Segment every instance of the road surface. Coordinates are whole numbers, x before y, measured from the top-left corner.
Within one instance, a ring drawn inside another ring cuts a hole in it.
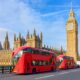
[[[78,68],[76,69],[62,70],[54,72],[50,72],[42,73],[35,74],[21,75],[17,75],[13,74],[5,73],[4,74],[0,73],[0,80],[80,80],[80,68]]]

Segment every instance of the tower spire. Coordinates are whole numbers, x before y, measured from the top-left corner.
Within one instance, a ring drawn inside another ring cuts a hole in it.
[[[34,30],[33,35],[36,36],[36,31],[34,27]]]
[[[63,48],[61,44],[61,54],[63,54]]]
[[[5,50],[9,50],[10,48],[10,46],[8,36],[8,32],[6,32],[5,40],[3,45]]]
[[[16,39],[16,33],[14,33],[14,42]]]
[[[5,40],[9,41],[8,40],[8,32],[6,32],[6,35]]]
[[[73,5],[73,2],[71,2],[71,7],[69,16],[72,17],[74,17]]]
[[[42,31],[40,34],[40,39],[42,42]]]
[[[73,2],[71,0],[71,9],[73,9]]]
[[[28,30],[26,38],[29,38],[30,34],[29,36],[29,32]]]
[[[21,33],[19,31],[19,39],[21,39]]]

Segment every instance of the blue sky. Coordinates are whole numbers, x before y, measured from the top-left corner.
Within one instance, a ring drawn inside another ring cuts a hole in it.
[[[66,48],[66,29],[65,31],[66,26],[66,22],[68,18],[69,13],[71,5],[71,0],[0,0],[0,41],[3,43],[6,31],[10,32],[9,33],[9,35],[11,46],[12,48],[13,44],[12,46],[13,42],[13,35],[15,32],[18,36],[18,34],[20,31],[25,38],[26,35],[28,30],[29,30],[31,34],[32,33],[34,29],[35,28],[37,32],[38,35],[42,30],[43,36],[43,45],[45,44],[55,48],[60,48],[61,46],[62,45],[65,50]],[[80,0],[73,0],[73,9],[74,7],[75,16],[78,22],[78,30],[80,30],[80,6],[79,7]],[[79,32],[79,53],[80,51],[80,31]]]

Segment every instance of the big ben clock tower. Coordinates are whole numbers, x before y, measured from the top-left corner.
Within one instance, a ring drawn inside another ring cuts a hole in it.
[[[69,14],[69,17],[66,24],[66,28],[67,38],[67,50],[66,55],[69,56],[74,57],[74,60],[77,61],[78,53],[78,26],[77,22],[75,18],[75,15],[72,7]]]

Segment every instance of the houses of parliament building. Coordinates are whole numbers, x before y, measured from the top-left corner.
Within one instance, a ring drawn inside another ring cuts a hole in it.
[[[36,48],[42,48],[42,31],[39,36],[38,34],[37,36],[35,29],[34,30],[33,34],[31,34],[28,32],[26,36],[26,39],[22,37],[20,33],[19,34],[18,38],[15,33],[14,36],[14,42],[13,47],[14,45],[13,49],[18,48],[18,47],[26,45],[26,46],[30,46]],[[7,31],[3,45],[3,48],[0,42],[0,50],[10,50],[10,44],[8,36],[8,32]]]

